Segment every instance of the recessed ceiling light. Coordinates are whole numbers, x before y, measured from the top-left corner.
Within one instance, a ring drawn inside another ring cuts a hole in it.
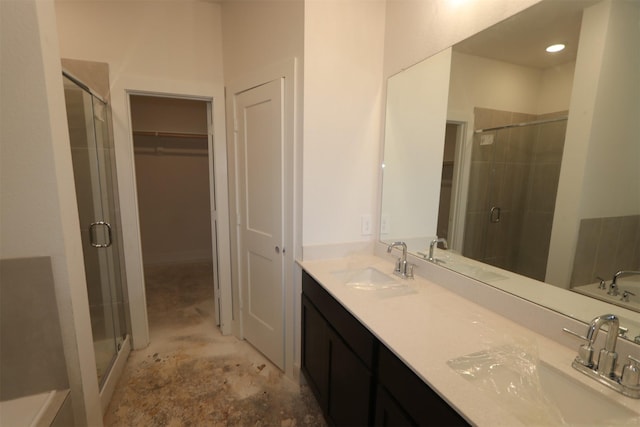
[[[555,44],[548,46],[546,49],[547,52],[552,53],[558,52],[563,50],[564,48],[565,50],[565,45],[563,44]]]

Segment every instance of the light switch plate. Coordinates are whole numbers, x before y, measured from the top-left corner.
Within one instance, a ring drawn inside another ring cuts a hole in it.
[[[369,214],[365,214],[361,216],[361,234],[364,235],[371,235],[372,233],[372,222],[371,215]]]
[[[390,231],[390,220],[388,216],[386,215],[382,215],[381,219],[380,232],[382,234],[388,234]]]

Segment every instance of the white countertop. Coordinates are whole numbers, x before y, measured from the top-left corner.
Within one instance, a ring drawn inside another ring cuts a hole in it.
[[[444,287],[419,277],[407,281],[410,292],[387,293],[376,291],[366,291],[347,286],[333,273],[337,271],[358,269],[373,267],[390,275],[393,270],[393,263],[373,255],[356,255],[339,259],[303,261],[299,264],[355,317],[400,358],[420,377],[473,424],[481,426],[509,426],[522,425],[521,421],[498,403],[493,396],[481,393],[477,388],[448,366],[447,361],[486,349],[522,342],[537,352],[540,359],[624,406],[640,414],[640,400],[625,397],[572,369],[571,364],[577,353],[577,343],[575,349],[569,349],[448,290]]]

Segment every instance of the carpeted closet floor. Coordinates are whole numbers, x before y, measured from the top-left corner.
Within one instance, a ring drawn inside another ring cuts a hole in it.
[[[246,342],[230,336],[222,336],[214,322],[211,263],[191,263],[165,265],[146,269],[146,290],[151,342],[147,349],[132,351],[104,419],[105,426],[322,426],[327,425],[310,390],[289,380],[265,358]]]

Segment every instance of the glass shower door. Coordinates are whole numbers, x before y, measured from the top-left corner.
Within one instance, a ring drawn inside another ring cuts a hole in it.
[[[475,131],[473,142],[466,217],[463,255],[480,261],[542,281],[545,277],[555,206],[555,202],[563,153],[567,116],[559,115],[544,120],[521,123],[491,129]]]
[[[114,169],[114,150],[110,137],[108,110],[105,103],[65,76],[64,84],[67,113],[80,225],[92,331],[98,378],[101,387],[121,345],[126,333],[122,286],[121,249],[118,239],[118,215],[115,178],[113,173]]]

